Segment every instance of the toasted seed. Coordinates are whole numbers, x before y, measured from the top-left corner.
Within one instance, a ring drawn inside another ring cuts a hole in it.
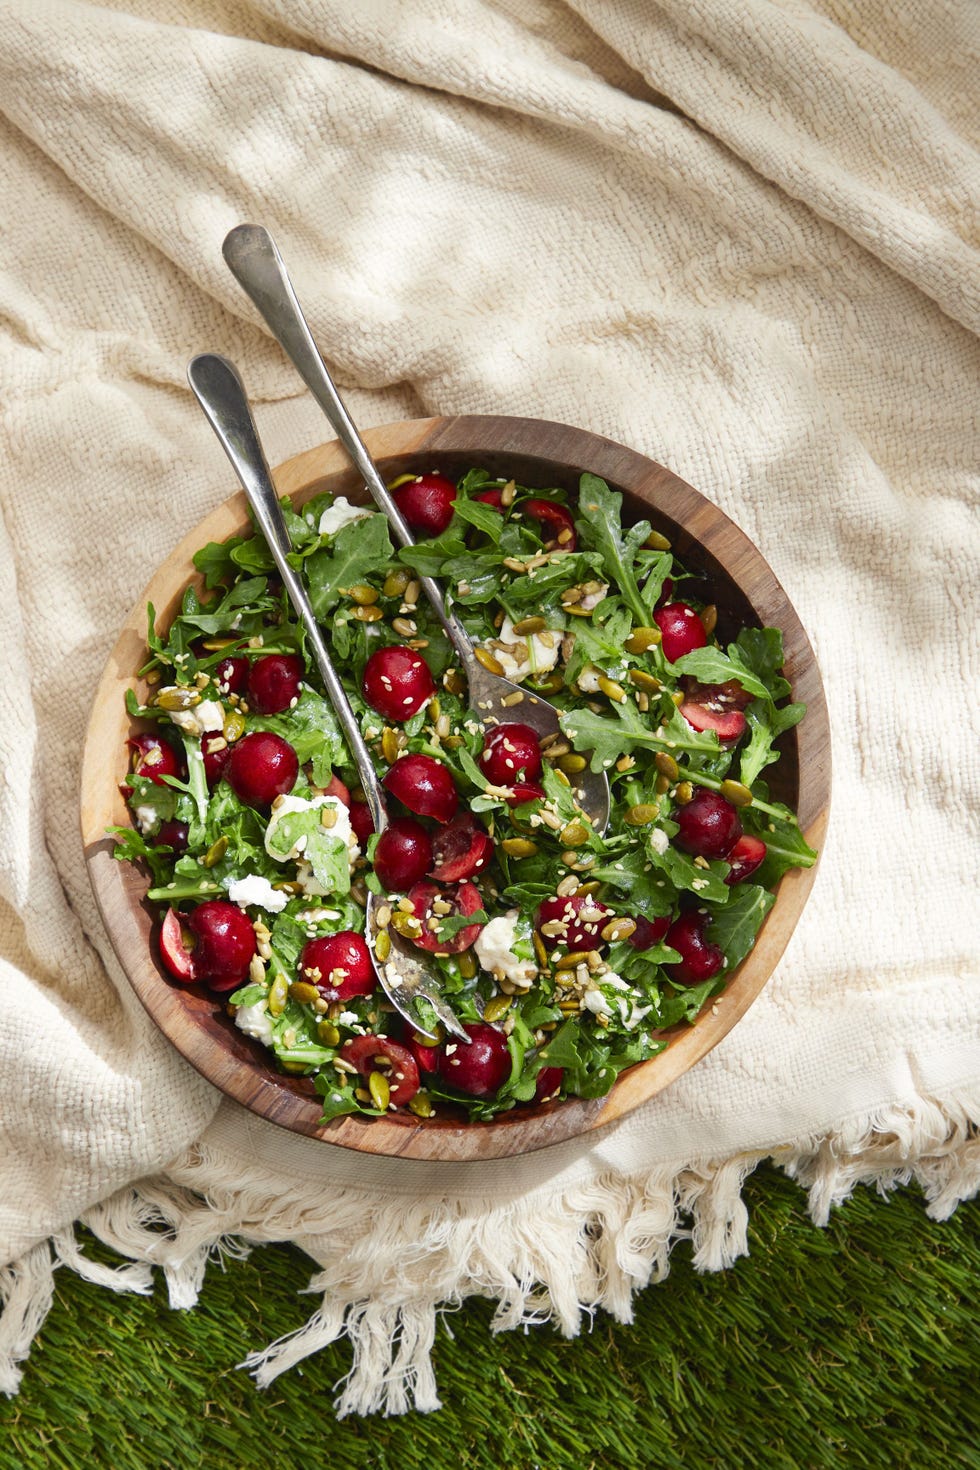
[[[366,1103],[373,1101],[370,1092],[364,1086],[359,1086],[354,1089],[354,1096],[361,1102]]]
[[[566,774],[571,775],[579,774],[586,769],[587,761],[583,756],[573,752],[560,755],[557,762],[558,768]]]
[[[401,749],[398,733],[391,726],[385,726],[382,735],[382,753],[385,759],[389,764],[393,764],[397,759]]]
[[[513,557],[505,557],[502,564],[508,569],[515,572],[522,573],[527,570],[527,562]]]
[[[661,642],[661,633],[658,627],[639,626],[633,629],[631,635],[626,641],[625,646],[628,652],[635,654],[645,653],[650,647],[657,645]]]
[[[144,677],[146,684],[150,686],[154,686],[160,683],[161,677],[161,673],[159,669],[149,669]]]
[[[392,620],[392,629],[401,636],[407,638],[413,636],[417,633],[417,624],[410,618],[398,616]]]
[[[751,790],[744,784],[736,780],[726,779],[721,783],[720,794],[735,807],[744,807],[752,804],[753,798]]]
[[[435,898],[432,903],[432,913],[440,917],[444,917],[448,915],[452,912],[452,904],[441,898]]]
[[[303,982],[292,982],[289,988],[289,997],[301,1003],[312,1004],[319,998],[319,992],[316,986]]]
[[[288,998],[289,986],[285,975],[280,972],[275,978],[270,988],[268,999],[268,1010],[270,1015],[277,1016],[281,1014]]]
[[[379,928],[386,928],[390,922],[392,915],[391,905],[383,904],[378,907],[376,914],[376,921]]]
[[[667,792],[671,784],[671,779],[662,773],[657,775],[654,786],[654,789],[657,795],[662,795]]]
[[[594,609],[581,606],[580,603],[563,603],[563,609],[567,614],[578,617],[591,617]]]
[[[567,970],[575,967],[581,963],[587,963],[587,951],[571,951],[557,959],[555,966],[557,970]]]
[[[456,669],[449,669],[444,673],[442,682],[447,691],[457,696],[462,694],[465,689],[465,681],[460,671]]]
[[[368,892],[364,879],[358,876],[352,880],[350,888],[350,897],[361,907],[365,907],[367,902]]]
[[[290,1060],[282,1060],[280,1064],[282,1068],[286,1073],[296,1075],[305,1073],[308,1069],[308,1064],[302,1062]]]
[[[693,785],[688,781],[683,781],[678,784],[673,795],[678,805],[687,805],[693,798]]]
[[[338,816],[336,807],[330,805],[326,805],[321,809],[320,818],[320,823],[323,828],[327,829],[331,829],[336,825]]]
[[[347,596],[358,605],[368,606],[376,603],[379,599],[378,590],[368,584],[361,583],[353,585],[348,591]]]
[[[643,544],[645,549],[665,551],[670,550],[671,544],[668,538],[656,531],[652,531]]]
[[[425,1092],[419,1091],[408,1101],[408,1109],[421,1118],[429,1118],[434,1114],[434,1108],[429,1097]]]
[[[658,692],[662,686],[661,681],[651,674],[644,670],[632,668],[628,671],[629,681],[637,688],[646,692]]]
[[[491,654],[479,645],[474,645],[474,653],[478,661],[487,671],[500,676],[504,676],[504,669],[500,662]]]
[[[266,972],[265,963],[261,957],[256,953],[251,958],[248,972],[250,981],[254,984],[264,984]]]
[[[207,851],[201,861],[204,867],[210,869],[220,862],[227,850],[229,843],[226,835],[220,835]]]
[[[581,1001],[577,998],[566,998],[559,1002],[558,1007],[562,1014],[567,1017],[578,1014],[581,1009]]]
[[[505,507],[512,505],[516,494],[516,485],[514,480],[509,480],[501,489],[501,504]]]
[[[627,754],[619,758],[615,764],[616,770],[622,774],[632,769],[636,764],[632,756]]]
[[[419,918],[402,912],[397,912],[392,915],[391,926],[404,937],[411,938],[418,937],[422,931],[422,925]]]
[[[654,757],[654,764],[658,772],[673,781],[677,779],[679,774],[679,768],[676,760],[666,752],[657,752]]]
[[[475,976],[477,969],[477,964],[475,956],[468,951],[465,951],[458,956],[458,966],[461,976],[465,979],[470,979]]]
[[[650,695],[646,692],[642,690],[636,694],[636,701],[638,709],[643,713],[648,712],[650,705]]]
[[[433,696],[429,701],[427,708],[427,712],[430,718],[433,722],[437,722],[441,715],[441,705],[437,696]]]
[[[227,744],[231,744],[237,741],[245,731],[246,721],[241,714],[234,710],[228,712],[225,716],[222,731],[223,736]]]
[[[500,845],[509,856],[519,859],[534,856],[538,851],[537,844],[527,839],[521,838],[507,838],[502,841]]]
[[[417,603],[421,590],[421,583],[416,579],[411,579],[404,590],[404,596],[403,600],[408,604],[413,605]]]
[[[390,1102],[391,1090],[389,1082],[382,1072],[373,1069],[368,1078],[368,1088],[372,1100],[379,1111],[387,1111]]]
[[[717,608],[713,603],[704,607],[701,612],[700,618],[706,634],[709,636],[713,633],[717,624],[718,614]]]
[[[402,912],[411,915],[415,913],[414,904],[412,900],[406,896],[402,896],[397,901],[397,907]]]
[[[655,821],[659,815],[659,806],[655,804],[640,803],[630,807],[624,814],[624,821],[631,826],[641,826],[648,825]]]
[[[523,702],[524,698],[524,693],[520,689],[502,697],[501,704],[506,707],[512,707]]]
[[[189,709],[201,702],[201,694],[199,690],[181,686],[167,686],[158,692],[153,701],[156,706],[168,711],[176,711]]]
[[[539,966],[546,967],[548,962],[548,953],[540,934],[535,930],[532,937],[534,950]]]
[[[572,848],[581,846],[588,841],[590,833],[588,827],[581,819],[575,818],[564,826],[559,833],[559,838],[565,847]]]
[[[231,646],[241,641],[240,638],[231,636],[215,636],[201,641],[203,648],[208,651],[219,651]]]
[[[388,574],[385,579],[382,590],[385,597],[390,598],[401,598],[407,587],[411,576],[405,569],[396,569]]]
[[[577,868],[579,863],[579,854],[576,850],[569,849],[562,852],[560,856],[563,864],[568,867]]]
[[[676,691],[671,696],[673,703],[678,707],[684,702],[685,694],[681,691]]]
[[[355,605],[352,611],[353,617],[361,621],[372,623],[381,620],[384,615],[383,610],[379,607],[375,605]]]
[[[318,1022],[317,1027],[317,1036],[322,1045],[333,1047],[340,1042],[340,1031],[331,1021],[325,1019]]]
[[[636,930],[636,924],[634,920],[626,916],[615,918],[605,925],[601,931],[601,937],[605,942],[612,943],[629,938]]]
[[[388,959],[392,946],[389,934],[386,929],[382,929],[376,934],[374,947],[376,955],[379,961],[383,962]]]
[[[520,636],[527,636],[539,633],[546,628],[546,620],[540,616],[534,615],[523,619],[513,625],[513,631]]]
[[[501,1019],[510,1011],[512,1004],[511,997],[504,995],[500,995],[489,1000],[484,1007],[483,1020],[491,1024]]]
[[[447,735],[442,738],[442,744],[445,748],[452,749],[457,748],[464,743],[464,738],[461,736]]]
[[[580,882],[575,891],[582,896],[586,896],[594,893],[598,891],[602,885],[596,879],[588,882]]]
[[[600,675],[597,681],[599,690],[614,702],[621,703],[625,702],[627,697],[626,692],[619,683]]]
[[[198,689],[203,691],[211,682],[209,675],[202,670],[195,675],[195,685]]]

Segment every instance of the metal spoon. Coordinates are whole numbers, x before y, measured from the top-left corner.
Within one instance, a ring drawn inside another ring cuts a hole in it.
[[[194,357],[188,367],[188,381],[235,470],[270,549],[294,609],[304,625],[328,697],[336,713],[355,764],[377,832],[383,831],[388,821],[382,788],[350,703],[331,660],[304,586],[288,559],[291,546],[278,499],[239,374],[232,363],[219,355],[207,354]],[[470,1039],[442,997],[440,979],[423,964],[420,951],[408,945],[393,928],[380,929],[377,915],[382,903],[369,893],[366,908],[366,928],[382,987],[397,1010],[419,1031],[432,1033],[434,1016],[419,1008],[421,998],[444,1028],[466,1042]],[[391,950],[382,961],[377,953],[379,933],[386,934]]]
[[[413,537],[346,409],[317,348],[275,242],[265,227],[244,223],[232,229],[222,243],[227,264],[306,383],[365,482],[369,492],[390,523],[401,546],[413,546]],[[423,590],[462,664],[467,681],[469,706],[483,725],[518,721],[532,727],[541,741],[561,736],[558,710],[547,701],[502,676],[489,672],[477,659],[469,637],[453,612],[447,609],[440,587],[431,577],[419,577]],[[576,799],[597,832],[604,832],[609,820],[610,794],[606,774],[585,771],[577,778]]]

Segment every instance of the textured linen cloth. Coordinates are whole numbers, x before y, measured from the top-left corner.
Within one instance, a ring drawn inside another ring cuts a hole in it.
[[[218,1241],[294,1240],[319,1263],[323,1306],[303,1332],[253,1359],[262,1382],[341,1331],[351,1336],[355,1367],[338,1400],[340,1412],[437,1406],[428,1356],[437,1306],[477,1292],[499,1300],[498,1326],[553,1317],[569,1333],[596,1303],[628,1318],[631,1291],[665,1272],[672,1239],[692,1235],[698,1265],[717,1269],[746,1248],[740,1182],[760,1158],[774,1156],[809,1187],[816,1221],[858,1181],[921,1181],[938,1216],[975,1191],[980,1175],[980,1009],[976,992],[978,448],[978,8],[961,0],[336,0],[116,0],[104,7],[62,0],[3,0],[0,5],[2,545],[0,727],[0,1267],[0,1388],[14,1392],[59,1259],[113,1287],[146,1290],[153,1263],[167,1271],[175,1306],[191,1306]],[[92,902],[77,829],[80,752],[92,692],[122,621],[173,544],[235,487],[184,381],[189,356],[216,349],[241,366],[273,463],[330,435],[223,264],[220,241],[241,220],[264,222],[279,240],[324,351],[363,426],[430,413],[493,412],[549,417],[600,432],[659,458],[709,496],[755,540],[793,599],[815,646],[830,700],[835,762],[833,818],[811,902],[769,987],[727,1040],[665,1094],[599,1135],[517,1160],[449,1167],[366,1158],[282,1133],[221,1099],[151,1026],[120,972]],[[70,1231],[81,1217],[132,1260],[115,1271],[86,1262]]]

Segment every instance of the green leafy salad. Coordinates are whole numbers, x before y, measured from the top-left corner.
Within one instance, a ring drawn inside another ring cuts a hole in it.
[[[726,642],[707,587],[675,561],[666,538],[646,521],[623,526],[621,496],[592,474],[582,475],[578,493],[522,487],[473,468],[455,484],[436,472],[402,477],[392,488],[417,544],[397,552],[384,516],[321,493],[297,511],[283,502],[298,567],[385,789],[389,826],[377,835],[354,766],[263,538],[258,533],[204,546],[193,559],[204,583],[188,587],[170,628],[160,630],[150,606],[144,704],[130,691],[132,767],[125,789],[134,825],[115,829],[116,856],[148,869],[161,963],[172,983],[205,986],[283,1071],[311,1077],[326,1121],[347,1113],[490,1118],[516,1106],[607,1094],[619,1073],[663,1050],[665,1029],[698,1017],[751,949],[784,871],[815,862],[792,811],[771,796],[765,779],[779,736],[805,714],[789,701],[779,630],[741,627]],[[543,742],[521,719],[521,695],[511,696],[507,719],[484,724],[469,710],[459,661],[421,593],[420,576],[438,578],[485,666],[559,707],[561,732]],[[423,950],[470,1042],[412,1029],[392,1007],[377,980],[394,932]],[[578,805],[576,780],[589,764],[611,782],[611,821],[599,833]],[[364,909],[369,889],[379,897],[377,954],[366,943]]]

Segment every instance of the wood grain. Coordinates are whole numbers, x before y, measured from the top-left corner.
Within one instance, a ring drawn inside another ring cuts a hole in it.
[[[666,1052],[623,1073],[607,1098],[516,1109],[491,1123],[474,1125],[442,1116],[423,1123],[409,1115],[373,1120],[347,1116],[320,1128],[320,1109],[310,1080],[277,1074],[266,1050],[237,1030],[220,1003],[201,987],[178,987],[167,978],[157,957],[153,913],[145,901],[146,879],[134,866],[114,861],[106,828],[129,820],[119,788],[128,770],[126,688],[140,686],[134,674],[144,659],[145,605],[152,600],[162,626],[176,614],[184,586],[193,578],[192,554],[206,542],[241,532],[249,523],[243,495],[234,493],[180,542],[139,599],[109,658],[94,701],[83,755],[81,829],[92,885],[111,941],[134,990],[157,1025],[187,1060],[224,1093],[268,1121],[332,1144],[369,1153],[410,1158],[475,1161],[536,1150],[607,1125],[667,1087],[696,1063],[731,1030],[762,990],[784,950],[810,892],[815,869],[788,872],[752,952],[732,976],[716,1009],[708,1007],[694,1023],[673,1027]],[[364,437],[385,478],[433,468],[454,478],[475,464],[533,487],[560,486],[574,493],[581,472],[591,470],[622,492],[630,516],[651,518],[688,568],[707,575],[723,633],[749,622],[781,628],[793,698],[808,704],[807,718],[781,739],[782,758],[770,777],[775,796],[797,809],[806,839],[819,849],[825,833],[830,793],[830,741],[827,711],[819,671],[805,631],[781,586],[753,544],[721,511],[664,466],[609,440],[573,427],[522,418],[467,416],[402,422],[369,431]],[[368,497],[338,444],[333,441],[298,455],[275,470],[276,486],[299,504],[327,489],[361,503]]]

